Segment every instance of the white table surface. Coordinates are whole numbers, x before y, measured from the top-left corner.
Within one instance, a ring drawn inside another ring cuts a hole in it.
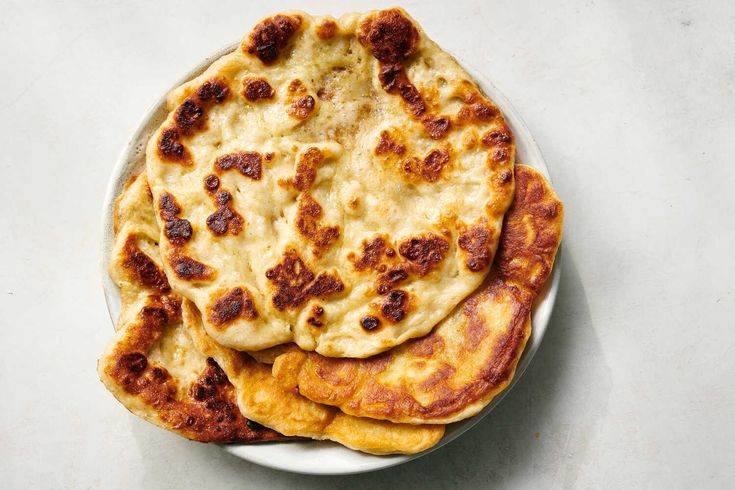
[[[214,446],[191,443],[140,421],[123,410],[97,379],[94,362],[112,333],[99,282],[100,205],[110,170],[140,118],[165,89],[203,57],[240,36],[260,17],[286,7],[266,2],[97,2],[3,2],[0,9],[0,332],[0,488],[320,488],[480,488],[732,488],[735,483],[735,88],[735,5],[728,1],[585,1],[550,4],[531,1],[407,1],[403,3],[437,42],[485,72],[517,107],[541,145],[566,208],[563,273],[559,299],[544,343],[522,381],[476,429],[427,457],[401,467],[353,477],[318,478],[281,473],[238,460]],[[376,6],[368,1],[292,2],[288,4],[315,13],[339,13]]]

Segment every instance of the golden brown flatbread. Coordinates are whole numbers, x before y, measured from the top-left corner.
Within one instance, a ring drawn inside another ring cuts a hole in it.
[[[298,390],[303,396],[318,402],[336,406],[346,413],[403,423],[450,423],[475,415],[509,385],[530,333],[533,302],[550,274],[562,234],[563,206],[548,183],[536,170],[524,165],[515,165],[516,197],[506,216],[497,257],[486,282],[425,337],[411,340],[387,352],[365,359],[334,359],[294,349],[275,358],[273,373],[286,387]]]
[[[183,308],[184,321],[197,348],[204,354],[215,359],[225,372],[236,388],[237,399],[241,412],[250,419],[287,435],[332,440],[350,448],[373,454],[407,454],[416,453],[434,446],[444,435],[444,425],[419,425],[401,424],[348,415],[333,407],[314,402],[300,395],[297,390],[284,388],[273,376],[269,365],[259,363],[247,354],[221,346],[208,336],[201,323],[201,316],[192,303],[185,300]]]

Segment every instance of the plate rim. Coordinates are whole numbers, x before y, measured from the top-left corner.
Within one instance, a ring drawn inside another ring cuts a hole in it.
[[[446,435],[434,446],[417,454],[379,456],[357,453],[366,458],[364,464],[348,463],[345,467],[328,469],[289,463],[252,454],[240,449],[264,447],[264,445],[242,445],[232,444],[220,445],[226,452],[249,462],[273,469],[295,473],[314,475],[349,475],[385,469],[415,460],[449,444],[474,427],[490,413],[505,397],[522,377],[539,348],[546,331],[556,300],[561,274],[561,246],[557,253],[551,275],[533,308],[531,335],[516,368],[513,378],[507,387],[477,414],[467,419],[448,425]],[[145,156],[145,145],[151,132],[161,124],[154,120],[159,113],[166,114],[165,106],[168,94],[177,87],[201,74],[216,59],[235,50],[239,45],[239,41],[226,45],[205,58],[182,77],[154,102],[140,119],[130,139],[119,155],[109,177],[103,202],[101,241],[99,260],[104,299],[114,329],[120,309],[119,290],[108,274],[108,263],[113,244],[114,204],[115,200],[132,174],[140,167]],[[478,84],[483,92],[500,108],[516,139],[517,154],[524,152],[523,163],[529,165],[538,170],[553,184],[549,170],[541,150],[520,114],[486,75],[466,61],[446,51]],[[328,441],[305,441],[297,442],[265,443],[270,446],[285,445],[335,445],[351,453],[355,451]]]

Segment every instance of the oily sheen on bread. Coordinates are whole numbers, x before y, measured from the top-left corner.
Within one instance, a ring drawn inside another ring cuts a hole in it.
[[[504,213],[512,201],[515,148],[511,132],[499,111],[451,56],[442,51],[403,10],[393,9],[335,19],[299,13],[276,15],[258,23],[235,51],[216,61],[200,76],[173,91],[167,100],[170,113],[147,147],[147,170],[161,232],[160,246],[171,287],[198,307],[207,333],[220,344],[239,350],[258,350],[293,341],[303,349],[335,357],[367,357],[426,333],[484,281],[494,257]]]
[[[98,373],[105,386],[128,410],[146,420],[190,439],[205,442],[257,442],[287,439],[274,431],[245,419],[237,408],[234,388],[216,362],[203,356],[195,349],[181,321],[181,298],[171,292],[154,245],[159,233],[152,215],[152,201],[144,177],[135,180],[116,202],[116,245],[109,268],[121,290],[122,308],[116,334],[98,363]]]
[[[425,337],[411,340],[387,352],[365,359],[334,359],[294,349],[275,358],[273,373],[284,385],[315,401],[336,406],[346,413],[404,423],[451,423],[475,415],[509,385],[530,333],[533,302],[550,274],[562,234],[563,206],[546,180],[530,166],[515,165],[516,197],[506,216],[498,254],[486,282]]]

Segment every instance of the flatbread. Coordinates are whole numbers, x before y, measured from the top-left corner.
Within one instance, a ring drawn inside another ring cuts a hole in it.
[[[216,410],[225,410],[225,416],[238,415],[235,422],[244,421],[244,429],[255,427],[253,437],[284,438],[266,427],[272,427],[287,435],[332,440],[354,449],[375,454],[415,453],[435,445],[444,434],[444,427],[398,424],[346,415],[335,408],[315,403],[280,385],[271,374],[271,366],[257,362],[248,355],[216,344],[202,328],[201,317],[193,304],[184,299],[182,320],[180,298],[170,293],[160,263],[160,255],[154,237],[158,236],[152,201],[144,174],[135,180],[119,198],[115,217],[118,230],[110,268],[123,296],[123,310],[134,309],[140,313],[132,315],[124,311],[122,316],[130,320],[118,330],[115,338],[99,363],[100,377],[113,394],[135,414],[192,439],[217,441],[246,440],[238,431],[239,439],[224,437],[226,430],[217,430],[223,423],[228,427],[228,418],[216,423],[220,414]],[[203,403],[206,409],[209,397],[200,402],[197,396],[202,383],[207,395],[212,389],[207,378],[213,378],[217,391],[212,418],[204,419],[196,409]],[[220,391],[226,391],[225,405],[219,401]],[[177,408],[186,402],[193,406],[186,410]],[[191,427],[187,423],[189,415],[196,418]],[[193,385],[182,380],[197,379]]]
[[[275,358],[273,373],[285,387],[298,390],[303,396],[318,402],[336,406],[346,413],[403,423],[451,423],[475,415],[509,385],[531,330],[531,314],[533,303],[550,274],[561,238],[563,206],[546,180],[530,166],[515,165],[516,193],[514,202],[506,217],[497,257],[486,282],[456,309],[426,337],[412,340],[383,354],[366,359],[334,359],[294,349]]]
[[[174,290],[194,302],[203,315],[205,331],[220,344],[240,350],[258,350],[294,340],[301,348],[328,356],[366,357],[427,333],[485,279],[495,252],[503,216],[512,199],[515,147],[510,130],[499,111],[451,56],[442,51],[403,10],[393,10],[347,15],[337,20],[300,13],[279,14],[259,22],[236,51],[217,60],[200,76],[173,91],[168,98],[169,115],[147,146],[147,170],[162,232],[160,240],[165,269]]]
[[[205,442],[256,442],[286,440],[283,435],[244,418],[237,407],[234,388],[216,362],[203,356],[195,349],[181,321],[181,298],[171,292],[155,249],[149,249],[159,235],[152,214],[152,202],[144,177],[132,182],[116,204],[116,246],[110,268],[121,290],[122,308],[117,332],[98,363],[98,373],[105,386],[128,410],[149,422],[193,440]]]
[[[246,353],[220,346],[208,336],[202,325],[201,316],[192,303],[185,300],[183,307],[184,321],[196,346],[202,353],[215,359],[235,386],[238,404],[242,413],[261,424],[275,429],[284,434],[322,440],[332,440],[353,449],[373,454],[408,454],[420,452],[434,446],[444,435],[444,425],[420,425],[400,424],[348,415],[333,407],[314,402],[300,395],[297,390],[284,388],[273,376],[269,365],[259,363]]]

